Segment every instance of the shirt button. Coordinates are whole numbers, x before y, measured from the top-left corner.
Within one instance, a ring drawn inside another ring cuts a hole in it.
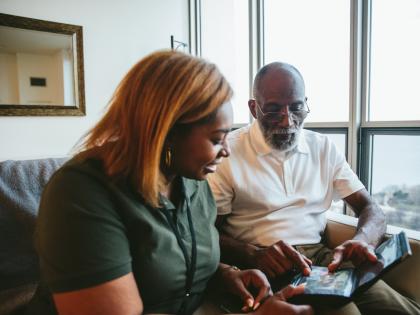
[[[184,296],[189,297],[190,295],[190,293],[186,293],[186,295]]]

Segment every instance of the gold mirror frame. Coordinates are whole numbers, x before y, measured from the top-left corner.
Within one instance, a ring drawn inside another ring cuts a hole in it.
[[[73,78],[75,82],[75,105],[28,105],[0,104],[0,116],[86,116],[85,105],[84,72],[83,59],[83,43],[82,26],[54,22],[17,16],[0,13],[0,25],[15,28],[39,31],[60,34],[71,35],[74,43],[73,52],[73,59],[75,72]]]

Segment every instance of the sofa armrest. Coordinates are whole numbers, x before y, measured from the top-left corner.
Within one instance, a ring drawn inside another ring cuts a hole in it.
[[[393,288],[400,293],[413,299],[417,302],[420,302],[420,241],[410,233],[408,235],[413,257],[410,257],[386,274],[383,279]],[[357,218],[333,213],[327,213],[328,221],[325,233],[327,243],[330,248],[334,248],[346,240],[351,238],[355,235],[357,222]],[[387,235],[398,233],[400,229],[393,227],[387,227]]]

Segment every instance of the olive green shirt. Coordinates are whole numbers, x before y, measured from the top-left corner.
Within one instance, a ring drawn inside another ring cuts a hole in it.
[[[177,313],[184,301],[186,308],[184,313],[192,313],[198,306],[209,279],[217,269],[220,256],[218,232],[215,228],[216,208],[212,194],[206,181],[199,181],[181,178],[181,184],[185,193],[177,208],[167,199],[161,197],[163,206],[169,210],[191,261],[191,234],[187,214],[188,203],[191,211],[197,246],[197,256],[196,269],[190,294],[186,295],[186,278],[187,270],[185,258],[174,232],[162,208],[154,208],[145,204],[141,196],[128,185],[110,180],[105,174],[100,160],[91,160],[79,161],[74,158],[55,173],[43,192],[39,212],[36,242],[40,259],[42,278],[50,291],[55,293],[82,289],[94,286],[120,277],[133,272],[144,306],[144,313]],[[46,315],[51,311],[44,310]]]

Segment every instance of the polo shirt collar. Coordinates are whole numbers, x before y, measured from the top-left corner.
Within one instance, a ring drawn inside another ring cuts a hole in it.
[[[257,120],[254,120],[250,128],[250,138],[251,144],[258,155],[267,155],[276,151],[276,150],[271,147],[266,141],[263,135]],[[293,150],[298,153],[309,154],[309,149],[306,138],[306,131],[302,130],[299,137],[297,147]]]
[[[297,151],[300,153],[307,154],[309,154],[309,147],[307,141],[306,134],[306,130],[302,128],[298,141]]]
[[[197,192],[198,188],[198,183],[196,180],[192,180],[182,177],[180,178],[181,182],[182,187],[183,185],[183,190],[186,194],[181,197],[185,199],[191,200],[194,194]],[[176,208],[169,199],[160,194],[159,195],[159,200],[163,207],[169,210],[176,210]],[[182,206],[180,210],[180,211],[184,211],[184,207]],[[181,205],[184,205],[184,202],[181,202]]]
[[[184,187],[185,195],[186,198],[191,199],[192,196],[197,192],[198,188],[199,185],[197,180],[193,180],[185,178],[186,177],[181,177],[183,186]]]

